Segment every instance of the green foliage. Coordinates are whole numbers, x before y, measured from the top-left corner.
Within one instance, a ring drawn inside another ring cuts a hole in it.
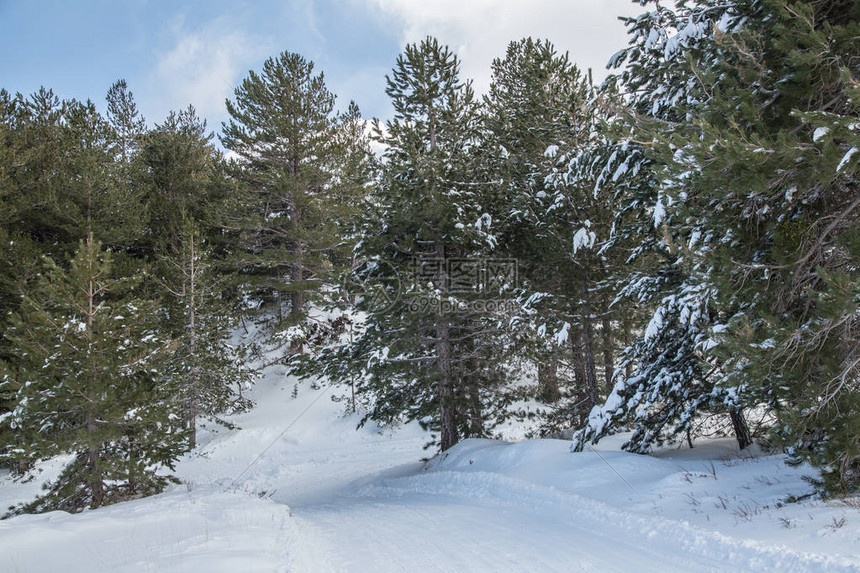
[[[166,343],[158,337],[152,305],[134,297],[136,277],[116,277],[112,271],[110,254],[101,251],[101,245],[91,238],[81,244],[67,272],[46,259],[45,270],[33,291],[24,298],[20,313],[14,316],[6,336],[20,357],[17,364],[4,368],[2,379],[4,390],[14,392],[16,406],[2,421],[8,429],[4,458],[25,467],[37,460],[68,452],[74,457],[44,495],[18,511],[46,511],[54,509],[77,511],[159,491],[171,478],[156,471],[163,467],[170,467],[184,448],[184,434],[170,420],[176,408],[170,398],[171,386],[161,373]]]
[[[212,134],[206,134],[206,123],[198,117],[192,105],[179,112],[171,112],[163,123],[157,125],[143,137],[140,160],[145,168],[145,201],[147,209],[147,232],[143,244],[146,252],[154,259],[161,255],[177,253],[181,247],[181,234],[185,219],[190,218],[204,224],[211,235],[223,212],[223,197],[219,196],[218,165],[219,156],[211,144]]]
[[[649,169],[641,151],[618,136],[620,116],[627,108],[612,82],[598,88],[548,42],[528,39],[510,43],[505,58],[493,62],[493,81],[484,102],[485,145],[502,212],[498,224],[501,229],[498,251],[520,261],[522,311],[512,318],[512,333],[520,353],[537,373],[536,397],[548,405],[543,433],[555,433],[582,423],[613,382],[619,345],[630,343],[630,330],[644,312],[641,303],[616,296],[632,272],[631,262],[646,258],[630,251],[644,243],[640,228],[653,233],[653,224],[641,222],[643,195],[650,193]]]
[[[171,380],[181,397],[182,425],[190,434],[190,445],[196,446],[196,427],[200,418],[215,421],[229,427],[233,427],[220,416],[248,409],[252,403],[241,395],[243,388],[250,385],[254,377],[254,371],[246,366],[242,358],[242,350],[229,345],[230,328],[236,326],[236,317],[222,296],[221,281],[214,275],[211,253],[202,239],[202,235],[191,219],[186,219],[179,235],[181,243],[179,252],[161,261],[172,268],[170,285],[164,284],[168,296],[175,300],[173,321],[182,328],[173,337],[167,369]]]
[[[139,113],[132,94],[125,80],[121,79],[114,83],[109,90],[106,99],[108,103],[106,117],[113,130],[113,134],[115,158],[123,165],[130,163],[139,149],[142,137],[146,130],[145,120]]]
[[[360,116],[354,105],[341,122],[334,112],[334,96],[326,87],[323,75],[315,73],[314,64],[297,54],[286,52],[266,61],[261,72],[251,71],[226,104],[231,120],[224,127],[221,141],[238,159],[233,163],[234,173],[241,182],[241,197],[229,226],[239,230],[241,250],[234,263],[249,278],[248,285],[253,296],[275,306],[278,326],[296,326],[304,322],[306,294],[320,290],[335,263],[346,259],[338,225],[362,184],[356,182],[361,176],[361,160],[353,156],[347,164],[348,151],[359,152],[347,134],[355,132]],[[281,314],[282,297],[289,298],[289,318],[285,321]],[[294,338],[291,350],[301,349],[301,338]]]
[[[230,289],[212,278],[209,267],[223,255],[225,234],[219,229],[229,186],[222,163],[193,108],[172,115],[148,133],[125,83],[120,80],[108,93],[108,120],[99,115],[92,103],[62,102],[46,88],[27,99],[0,91],[0,266],[0,305],[2,326],[0,342],[0,453],[17,476],[26,473],[37,460],[68,453],[72,459],[45,495],[15,511],[80,510],[159,491],[171,478],[163,471],[188,447],[198,416],[211,419],[249,404],[238,393],[252,375],[226,341],[231,319]],[[185,273],[191,260],[199,273],[192,288]],[[196,256],[187,256],[189,232],[200,247]],[[188,394],[195,391],[195,415],[189,416]],[[184,225],[194,217],[201,223],[189,231]],[[189,308],[197,319],[189,329]]]
[[[742,2],[682,2],[674,12],[660,7],[630,23],[635,42],[620,58],[632,65],[621,75],[624,88],[637,95],[633,101],[640,114],[631,129],[637,139],[651,143],[650,155],[663,164],[657,202],[676,271],[684,277],[664,301],[686,297],[697,284],[705,291],[698,314],[702,322],[691,335],[702,340],[689,351],[708,376],[696,391],[696,376],[680,380],[669,393],[660,388],[660,377],[647,376],[650,367],[666,363],[664,354],[640,356],[638,379],[620,385],[593,427],[606,423],[608,412],[629,412],[644,431],[653,431],[648,412],[689,401],[695,411],[709,407],[770,409],[777,418],[773,437],[796,455],[823,468],[824,486],[831,492],[857,489],[860,452],[853,429],[857,414],[857,273],[856,230],[858,222],[857,157],[858,14],[849,2],[750,0]],[[681,305],[672,316],[672,323],[694,311]],[[685,429],[685,414],[675,414],[667,420],[680,421],[677,430]],[[628,399],[653,393],[645,404]],[[665,303],[657,312],[669,312]]]
[[[375,125],[375,136],[385,147],[378,185],[365,203],[356,255],[358,264],[352,280],[367,288],[358,294],[356,309],[363,314],[351,341],[322,352],[309,371],[322,372],[332,379],[352,379],[371,407],[367,417],[386,423],[415,419],[438,433],[443,451],[456,443],[460,436],[484,436],[490,427],[485,415],[490,409],[499,364],[487,350],[493,348],[497,317],[471,312],[445,312],[442,304],[458,309],[476,296],[450,291],[446,276],[447,260],[488,254],[495,241],[491,206],[486,201],[490,187],[475,177],[480,171],[478,109],[471,86],[459,79],[459,62],[449,49],[431,37],[405,47],[387,81],[387,91],[397,114],[383,126]],[[386,293],[396,305],[378,305],[380,298],[369,296],[373,293]]]
[[[373,131],[383,156],[373,157],[364,120],[354,102],[339,114],[323,77],[305,57],[285,51],[248,75],[232,95],[221,139],[231,159],[225,162],[192,106],[148,130],[123,79],[110,86],[104,118],[91,102],[63,101],[46,88],[27,98],[0,90],[0,427],[4,460],[20,473],[41,459],[64,453],[73,458],[45,496],[20,510],[81,509],[158,491],[169,478],[154,469],[170,466],[199,423],[248,406],[240,391],[252,376],[228,336],[241,307],[258,307],[290,365],[303,374],[353,382],[369,418],[388,423],[414,419],[437,433],[443,451],[465,436],[486,436],[515,413],[515,402],[536,399],[553,404],[547,430],[583,423],[576,448],[625,426],[634,431],[625,448],[639,452],[684,434],[692,440],[703,415],[730,418],[742,448],[746,443],[744,409],[770,415],[766,439],[822,469],[820,486],[832,493],[856,491],[860,484],[860,339],[860,202],[857,191],[860,162],[860,9],[857,2],[818,0],[678,0],[672,8],[654,0],[637,0],[650,10],[628,21],[631,45],[612,59],[619,72],[598,89],[547,41],[520,40],[494,62],[490,92],[479,102],[451,50],[432,38],[407,46],[386,81],[395,116]],[[510,297],[510,292],[452,288],[450,262],[515,258],[519,263],[519,297],[502,311],[474,304]],[[538,384],[510,384],[533,369]],[[308,313],[321,308],[332,311],[326,319]]]

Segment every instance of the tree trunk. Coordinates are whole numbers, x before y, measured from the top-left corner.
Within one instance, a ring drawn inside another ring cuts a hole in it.
[[[474,437],[478,438],[483,437],[483,420],[482,405],[480,396],[479,377],[476,372],[467,377],[468,407],[467,418],[469,422],[468,428],[469,432],[466,437]],[[473,371],[477,370],[473,365]]]
[[[561,396],[557,372],[558,368],[558,359],[554,354],[546,357],[545,361],[538,365],[538,393],[539,399],[545,403],[549,404],[557,402]]]
[[[453,348],[447,319],[440,304],[437,309],[435,326],[437,365],[439,371],[438,388],[438,394],[440,413],[440,434],[441,450],[445,451],[457,443],[459,439],[457,428],[457,409],[454,387],[453,362]],[[447,293],[447,278],[445,274],[445,264],[440,264],[435,277],[436,287],[443,296]],[[436,242],[436,255],[439,261],[445,261],[444,246]]]
[[[89,483],[92,495],[92,507],[96,508],[104,505],[104,484],[101,473],[99,448],[96,442],[96,426],[95,417],[92,412],[88,412],[86,419],[86,429],[89,443],[87,455],[87,468],[90,474]]]
[[[615,334],[612,323],[612,315],[610,310],[611,300],[608,293],[604,288],[601,298],[601,316],[603,363],[605,386],[606,393],[610,392],[613,386],[613,379],[615,370],[614,365],[614,350]],[[602,257],[599,259],[601,276],[606,276],[605,262]]]
[[[436,327],[436,341],[437,362],[439,371],[438,392],[440,415],[440,434],[441,450],[444,451],[456,444],[459,440],[456,421],[456,399],[455,401],[452,367],[452,350],[448,325],[444,323],[444,319],[440,317],[440,322]]]
[[[291,292],[291,305],[290,314],[294,317],[299,315],[302,311],[304,304],[304,292],[301,290],[295,290]],[[291,272],[291,279],[294,284],[297,284],[303,281],[303,271],[300,265],[296,263]]]
[[[90,474],[89,481],[92,497],[92,507],[96,508],[104,504],[104,485],[101,474],[99,445],[97,439],[96,415],[92,410],[93,405],[99,402],[97,385],[98,381],[96,360],[93,336],[94,318],[96,309],[95,298],[96,294],[95,273],[94,268],[96,256],[93,234],[90,230],[87,237],[88,255],[87,308],[87,326],[86,335],[88,348],[89,368],[87,390],[89,406],[86,415],[85,425],[88,443],[87,460],[87,468]]]
[[[195,258],[194,231],[190,232],[190,253],[188,283],[189,287],[188,300],[189,356],[195,361],[197,351],[196,344],[197,340],[196,321],[196,274],[197,270]],[[190,432],[189,439],[192,449],[196,444],[196,419],[198,415],[198,372],[196,366],[192,366],[187,395],[187,407],[185,425]]]
[[[614,375],[614,361],[613,334],[610,314],[605,305],[602,317],[602,339],[605,383],[606,392],[611,391],[613,384],[612,380]]]
[[[304,304],[304,294],[302,290],[293,290],[290,295],[291,305],[290,313],[291,325],[298,325],[301,314]],[[301,265],[297,264],[292,268],[291,277],[293,284],[299,284],[303,279],[303,273]],[[290,350],[291,354],[303,354],[303,339],[293,339],[290,343]]]
[[[730,410],[730,416],[735,434],[740,450],[746,449],[748,447],[752,444],[752,440],[750,430],[743,414],[743,410],[739,408]]]
[[[632,332],[631,321],[628,314],[622,320],[622,325],[623,347],[626,348],[632,343]],[[625,369],[625,378],[631,378],[633,371],[633,364],[631,360],[626,360]]]
[[[295,258],[291,271],[291,279],[294,289],[291,293],[291,305],[290,312],[291,326],[298,325],[304,306],[304,291],[300,284],[304,281],[304,276],[301,258],[304,251],[301,239],[299,237],[296,241],[293,251]],[[293,222],[296,229],[301,229],[302,219],[302,215],[293,198],[290,209]],[[299,339],[293,339],[290,344],[290,352],[293,354],[301,354],[303,351],[303,341]],[[299,167],[300,163],[297,158],[293,158],[293,169],[294,175],[298,174]]]
[[[585,360],[585,365],[586,387],[591,408],[598,403],[598,387],[595,364],[592,323],[590,299],[590,294],[588,288],[588,281],[583,277],[582,284],[582,307],[583,339],[582,343]]]
[[[582,333],[580,327],[574,327],[572,326],[570,330],[571,352],[571,360],[574,378],[574,385],[578,393],[587,387],[585,371],[585,359],[583,354],[582,337]]]

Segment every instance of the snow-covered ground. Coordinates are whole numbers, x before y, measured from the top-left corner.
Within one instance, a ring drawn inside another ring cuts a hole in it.
[[[242,429],[202,434],[203,447],[180,462],[176,473],[184,482],[157,496],[73,515],[60,512],[0,520],[0,570],[13,572],[142,571],[176,572],[471,571],[860,571],[860,503],[805,501],[785,504],[788,495],[801,496],[811,491],[802,478],[809,468],[788,468],[781,457],[737,452],[730,440],[710,442],[694,449],[666,450],[653,457],[618,452],[618,440],[601,443],[598,450],[571,455],[568,441],[538,440],[513,443],[470,439],[424,465],[426,434],[414,425],[392,430],[368,426],[356,431],[357,416],[341,417],[344,404],[331,402],[331,389],[313,389],[305,382],[293,397],[295,383],[275,368],[254,389],[255,409],[234,419]],[[0,477],[0,502],[4,507],[35,496],[41,481],[57,470],[48,463],[39,478],[23,485]]]

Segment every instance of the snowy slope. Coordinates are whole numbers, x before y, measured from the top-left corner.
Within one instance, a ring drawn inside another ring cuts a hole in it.
[[[419,462],[427,436],[415,426],[386,431],[369,426],[356,431],[357,417],[340,417],[343,404],[330,401],[332,390],[301,387],[293,398],[295,382],[273,369],[254,391],[257,408],[234,419],[242,429],[202,434],[204,445],[176,468],[184,482],[161,495],[74,515],[57,512],[0,521],[0,571],[402,571],[860,571],[860,511],[845,504],[807,501],[779,506],[789,494],[801,495],[810,491],[802,478],[807,469],[787,467],[780,456],[738,455],[730,441],[718,441],[701,448],[665,451],[654,457],[626,454],[605,443],[597,451],[570,455],[567,441],[539,440],[516,443],[469,439],[428,464]],[[0,499],[5,505],[34,496],[39,480],[24,485],[0,478]]]

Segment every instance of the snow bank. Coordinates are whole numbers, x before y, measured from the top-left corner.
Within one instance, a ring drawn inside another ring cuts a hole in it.
[[[0,557],[3,571],[108,571],[117,572],[168,571],[180,573],[253,571],[270,572],[289,570],[290,553],[296,533],[288,507],[249,495],[222,492],[216,488],[194,490],[178,487],[171,491],[155,497],[116,505],[75,515],[62,512],[22,516],[0,522]]]

